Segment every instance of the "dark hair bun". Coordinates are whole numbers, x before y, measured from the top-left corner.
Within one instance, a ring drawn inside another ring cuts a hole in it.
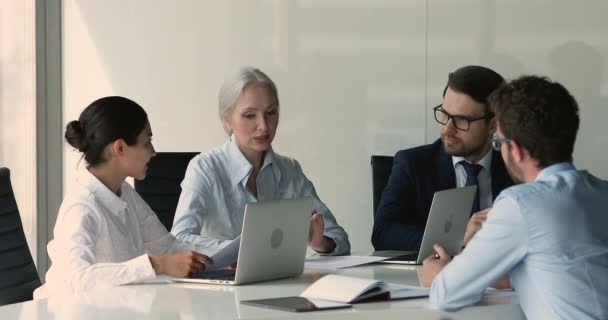
[[[64,137],[68,143],[82,153],[88,165],[95,166],[105,161],[105,150],[107,146],[118,139],[123,139],[130,146],[135,145],[139,134],[143,131],[148,123],[147,115],[143,108],[133,101],[124,97],[116,96],[108,96],[96,100],[84,109],[80,115],[77,121],[72,121],[67,124]]]
[[[70,145],[75,148],[82,152],[86,151],[85,135],[80,123],[78,120],[73,120],[67,124],[65,135],[65,138]]]

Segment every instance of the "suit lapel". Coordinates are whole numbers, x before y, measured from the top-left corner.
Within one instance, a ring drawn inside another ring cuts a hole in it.
[[[439,147],[439,157],[438,184],[436,184],[440,186],[439,190],[444,190],[449,189],[456,188],[456,183],[455,172],[453,164],[452,157],[445,153],[443,145],[440,142]]]

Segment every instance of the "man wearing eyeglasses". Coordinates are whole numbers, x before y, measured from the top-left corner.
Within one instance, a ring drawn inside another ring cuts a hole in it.
[[[518,293],[518,300],[527,319],[608,319],[608,227],[608,181],[599,179],[586,171],[574,168],[572,155],[579,125],[578,103],[563,86],[546,78],[525,76],[504,85],[493,94],[490,100],[499,125],[492,146],[500,151],[511,177],[520,184],[503,191],[497,199],[483,226],[461,254],[452,259],[441,246],[434,246],[440,258],[430,257],[423,262],[422,281],[425,286],[431,285],[430,302],[437,308],[454,310],[479,302],[488,286],[508,274],[509,285]]]
[[[434,108],[434,117],[439,124],[441,138],[431,144],[400,151],[395,155],[391,174],[374,217],[372,241],[375,250],[418,250],[420,246],[434,192],[448,189],[472,185],[479,186],[471,210],[472,215],[469,221],[463,245],[467,243],[474,233],[479,230],[496,196],[504,189],[512,184],[499,153],[492,152],[490,140],[495,131],[496,125],[487,103],[488,96],[504,82],[502,76],[488,68],[477,66],[465,66],[450,74],[443,95],[443,103]]]

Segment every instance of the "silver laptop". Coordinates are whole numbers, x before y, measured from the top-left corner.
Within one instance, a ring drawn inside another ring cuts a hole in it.
[[[419,251],[376,251],[373,255],[390,257],[391,258],[379,262],[384,263],[409,264],[421,264],[424,259],[436,253],[433,248],[433,244],[439,244],[445,248],[449,254],[453,256],[459,254],[462,247],[462,243],[465,233],[477,187],[475,186],[438,191],[434,195],[430,210],[421,245]]]
[[[313,210],[311,197],[306,199],[269,201],[254,203],[248,203],[245,208],[241,237],[238,254],[238,261],[236,270],[218,270],[198,273],[189,278],[172,279],[179,282],[211,283],[216,284],[235,285],[296,276],[300,275],[303,271],[308,239],[310,219]]]

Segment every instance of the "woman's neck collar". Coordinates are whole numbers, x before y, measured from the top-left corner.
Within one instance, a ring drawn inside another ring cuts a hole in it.
[[[120,196],[120,188],[122,184],[126,179],[126,175],[120,173],[116,168],[111,168],[113,167],[108,164],[103,163],[95,166],[90,166],[86,168],[90,172],[110,190],[117,195]]]

